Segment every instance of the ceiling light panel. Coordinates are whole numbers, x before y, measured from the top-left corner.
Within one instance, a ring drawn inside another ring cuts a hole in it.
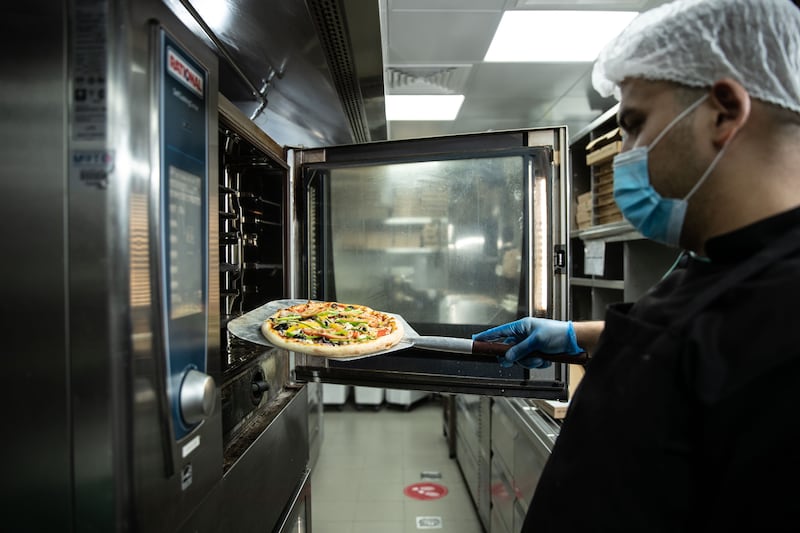
[[[621,32],[638,13],[634,11],[610,11],[564,10],[548,11],[529,10],[525,11],[506,11],[502,18],[484,59],[488,62],[591,62],[595,60],[603,46]]]
[[[616,10],[621,9],[626,10],[641,11],[648,7],[650,0],[561,0],[557,1],[553,0],[516,0],[515,5],[517,9],[575,9]]]
[[[464,95],[387,95],[385,99],[386,121],[452,121],[456,118],[464,99]]]
[[[409,9],[426,10],[457,10],[461,11],[470,10],[494,10],[501,11],[505,6],[507,0],[388,0],[389,9],[396,10],[405,10]]]

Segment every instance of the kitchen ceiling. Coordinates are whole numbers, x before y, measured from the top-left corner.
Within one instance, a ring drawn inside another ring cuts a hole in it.
[[[556,125],[567,125],[571,134],[577,133],[615,103],[613,98],[602,99],[591,87],[591,62],[563,63],[485,63],[483,59],[505,10],[610,10],[641,11],[663,4],[666,0],[563,0],[377,0],[380,4],[381,31],[385,94],[463,94],[465,98],[457,118],[452,121],[391,121],[387,123],[387,138],[396,139]],[[535,27],[530,27],[529,46],[560,47],[560,42],[537,42]]]
[[[566,125],[572,137],[614,104],[615,100],[600,98],[590,86],[592,62],[483,62],[505,10],[599,10],[642,11],[663,3],[667,0],[241,0],[162,0],[192,31],[221,53],[219,90],[279,144],[286,146],[319,146],[524,128]],[[465,98],[455,121],[385,121],[385,95],[462,94]],[[527,37],[530,45],[556,51],[567,43],[571,27],[564,27],[564,38],[544,43],[533,25]]]

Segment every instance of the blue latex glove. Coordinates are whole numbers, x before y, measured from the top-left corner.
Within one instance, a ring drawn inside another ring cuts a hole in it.
[[[539,352],[552,354],[563,353],[574,355],[584,352],[578,345],[572,321],[563,321],[541,318],[527,317],[479,333],[472,336],[473,340],[514,344],[506,353],[504,357],[498,358],[501,366],[508,368],[515,363],[529,369],[546,368],[550,366],[552,362],[530,355],[534,352]]]

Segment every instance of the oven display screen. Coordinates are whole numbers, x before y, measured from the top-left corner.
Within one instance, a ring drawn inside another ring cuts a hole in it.
[[[169,257],[170,303],[169,314],[171,321],[203,311],[203,269],[204,259],[202,255],[203,231],[202,200],[203,189],[202,178],[170,165],[169,172],[169,226],[168,230],[169,246]]]

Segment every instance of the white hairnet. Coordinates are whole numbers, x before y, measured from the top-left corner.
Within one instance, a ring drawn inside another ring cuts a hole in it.
[[[674,82],[693,87],[708,87],[723,77],[731,77],[743,85],[753,97],[800,113],[800,9],[789,0],[677,0],[640,14],[613,40],[602,50],[594,66],[592,77],[594,88],[603,96],[615,95],[619,99],[619,83],[629,77]]]

